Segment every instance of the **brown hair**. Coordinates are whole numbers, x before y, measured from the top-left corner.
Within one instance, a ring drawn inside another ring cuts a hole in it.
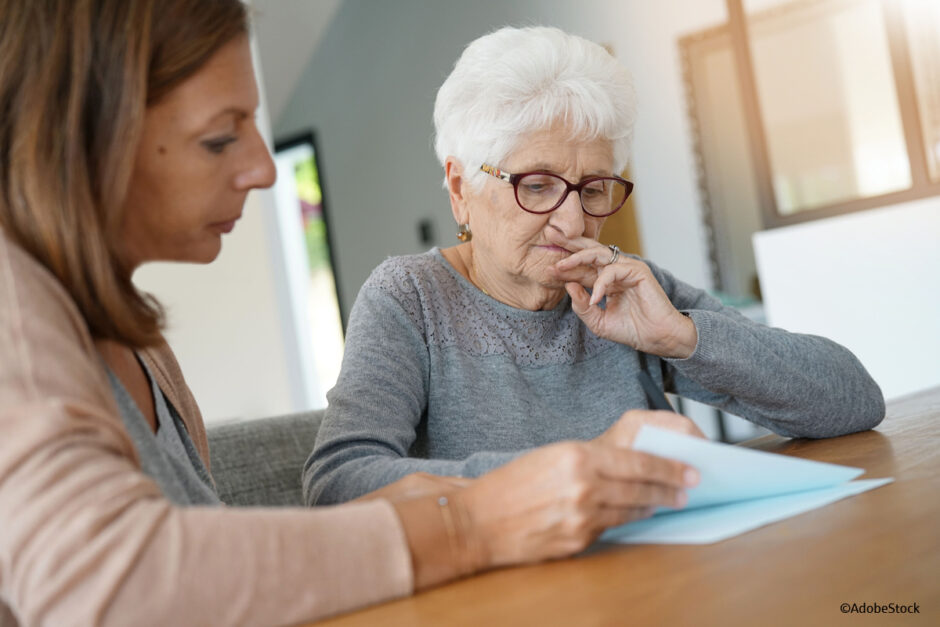
[[[118,258],[122,206],[128,187],[146,109],[203,66],[218,49],[248,29],[246,9],[240,0],[0,0],[0,225],[9,237],[54,274],[73,298],[94,337],[112,339],[137,348],[157,343],[163,322],[163,307],[150,295],[137,290]]]

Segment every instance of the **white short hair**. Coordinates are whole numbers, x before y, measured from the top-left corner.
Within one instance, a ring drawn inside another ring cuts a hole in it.
[[[465,168],[465,179],[478,191],[486,177],[478,168],[485,162],[498,167],[517,147],[523,135],[548,128],[557,122],[563,122],[577,138],[604,138],[612,143],[614,174],[619,173],[628,163],[636,111],[636,99],[631,73],[598,44],[551,27],[505,27],[470,42],[437,94],[434,113],[436,155],[443,166],[448,155],[457,158]]]

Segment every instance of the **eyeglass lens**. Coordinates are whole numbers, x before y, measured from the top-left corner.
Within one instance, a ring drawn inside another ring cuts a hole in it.
[[[548,174],[535,173],[523,176],[519,181],[517,187],[517,200],[522,207],[530,212],[542,213],[552,210],[562,199],[568,188],[566,182],[559,177]],[[582,187],[580,194],[582,206],[589,213],[596,216],[604,216],[615,212],[625,201],[628,191],[627,186],[619,180],[610,178],[603,178],[592,181]]]

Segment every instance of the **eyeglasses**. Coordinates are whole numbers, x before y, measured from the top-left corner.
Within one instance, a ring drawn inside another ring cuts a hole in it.
[[[480,169],[484,172],[513,185],[517,204],[525,211],[535,214],[543,214],[551,212],[561,206],[572,190],[578,192],[582,208],[585,213],[594,217],[605,217],[611,215],[620,209],[634,188],[634,184],[622,178],[613,176],[606,177],[602,176],[589,177],[576,184],[570,182],[558,175],[546,172],[530,172],[511,174],[484,163]]]

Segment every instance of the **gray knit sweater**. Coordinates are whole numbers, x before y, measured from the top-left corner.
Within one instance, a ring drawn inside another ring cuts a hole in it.
[[[591,439],[606,430],[626,409],[650,407],[636,376],[644,367],[664,389],[741,416],[785,436],[823,438],[872,428],[885,416],[881,390],[850,351],[822,337],[795,334],[754,323],[701,290],[689,286],[653,264],[646,262],[676,308],[689,314],[698,331],[698,345],[686,360],[662,359],[593,335],[572,311],[567,295],[552,311],[531,311],[514,308],[488,297],[469,282],[434,249],[424,254],[391,258],[378,267],[363,286],[351,312],[341,373],[328,397],[329,405],[303,474],[307,504],[330,504],[350,500],[416,471],[473,478],[507,462],[526,449],[568,439]]]

